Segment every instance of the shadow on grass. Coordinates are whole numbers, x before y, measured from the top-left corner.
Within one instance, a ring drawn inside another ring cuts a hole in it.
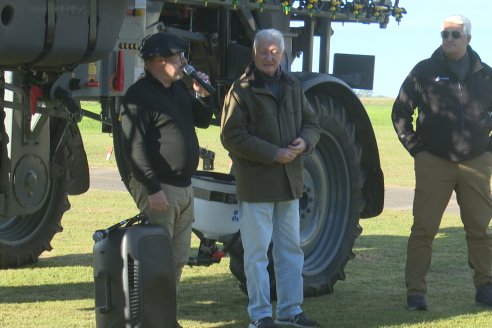
[[[86,299],[94,299],[94,287],[92,283],[82,282],[78,283],[51,284],[22,286],[8,287],[0,286],[0,304],[5,303],[28,303],[52,301],[64,301]]]
[[[404,274],[406,254],[407,237],[380,235],[363,235],[358,238],[354,250],[357,255],[355,259],[349,262],[345,270],[347,281],[338,283],[333,294],[305,300],[305,309],[325,327],[369,327],[404,326],[410,324],[421,324],[431,328],[434,322],[450,319],[449,326],[475,327],[474,320],[464,316],[490,312],[490,310],[474,305],[475,290],[472,280],[472,270],[468,267],[466,242],[463,227],[441,229],[433,245],[433,255],[431,267],[427,276],[429,310],[425,312],[407,311],[406,306],[406,289],[404,285]]]
[[[433,261],[427,277],[429,288],[428,292],[429,312],[413,312],[406,309],[406,290],[404,284],[404,275],[407,236],[363,235],[358,239],[354,249],[357,255],[356,259],[348,263],[346,268],[347,282],[339,282],[335,287],[335,292],[330,295],[306,299],[303,307],[305,311],[323,327],[366,327],[401,326],[414,324],[432,327],[434,323],[445,321],[451,326],[475,327],[475,319],[467,316],[482,315],[478,321],[479,325],[485,321],[490,310],[474,305],[475,290],[472,281],[472,272],[467,263],[467,250],[463,228],[459,227],[442,228],[434,242]],[[180,319],[210,324],[224,322],[213,327],[233,328],[246,326],[248,322],[246,311],[247,297],[237,288],[237,282],[230,273],[216,276],[207,274],[206,283],[201,277],[185,279],[181,285],[180,306]]]
[[[93,261],[92,254],[70,254],[66,255],[48,257],[44,257],[40,258],[38,263],[32,267],[43,267],[47,268],[52,267],[92,267]]]
[[[239,290],[237,281],[230,272],[206,276],[206,281],[201,277],[195,277],[184,279],[180,285],[180,292],[178,300],[179,313],[177,317],[181,320],[188,320],[205,324],[216,324],[214,327],[230,328],[247,326],[248,320],[246,309],[248,301],[247,296]],[[223,323],[217,327],[218,322]],[[195,268],[191,270],[203,270]],[[207,270],[207,268],[202,269]]]
[[[472,273],[467,264],[466,246],[463,228],[442,228],[434,244],[433,261],[428,277],[428,292],[429,312],[410,312],[405,309],[404,269],[405,263],[407,237],[382,235],[363,235],[359,237],[354,248],[357,257],[348,263],[346,270],[347,281],[336,283],[334,294],[306,299],[303,307],[308,315],[319,322],[322,327],[363,327],[404,326],[408,324],[419,324],[432,327],[434,322],[445,320],[452,326],[456,317],[457,323],[453,326],[459,326],[461,320],[465,320],[467,327],[474,327],[473,320],[466,316],[481,313],[488,310],[475,306],[473,300],[475,291],[472,282]],[[218,265],[209,267],[187,268],[180,286],[179,300],[179,320],[193,322],[195,328],[201,325],[228,328],[245,327],[248,322],[246,310],[247,298],[239,289],[236,279],[228,272],[227,260]],[[7,287],[0,287],[0,304],[87,299],[94,299],[93,283],[88,282],[57,284],[53,284]],[[41,266],[47,267],[80,266],[90,266],[92,262],[92,254],[82,254],[47,258],[41,261]],[[35,266],[18,270],[20,275],[23,270],[37,270]]]

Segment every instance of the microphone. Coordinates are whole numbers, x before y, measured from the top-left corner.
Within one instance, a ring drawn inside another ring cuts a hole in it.
[[[204,88],[205,88],[210,95],[214,94],[216,93],[216,89],[209,83],[208,83],[202,79],[198,76],[194,67],[188,64],[183,68],[184,73],[190,76],[198,83]]]

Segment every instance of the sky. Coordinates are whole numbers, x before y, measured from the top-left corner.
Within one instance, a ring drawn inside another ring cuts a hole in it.
[[[333,54],[337,53],[371,55],[375,56],[374,86],[372,92],[372,96],[396,97],[403,81],[413,67],[420,61],[429,57],[441,44],[440,30],[443,19],[450,15],[461,14],[469,18],[472,24],[470,45],[479,55],[484,62],[492,66],[492,27],[491,16],[488,15],[489,1],[483,0],[400,0],[399,5],[408,11],[399,24],[392,16],[386,29],[381,29],[378,24],[344,23],[332,23],[334,33],[331,39],[330,72],[332,72]],[[317,66],[315,62],[315,71]]]

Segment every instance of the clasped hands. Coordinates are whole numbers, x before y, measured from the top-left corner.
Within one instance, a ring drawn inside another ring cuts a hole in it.
[[[276,153],[274,161],[278,163],[285,164],[289,163],[295,159],[298,156],[305,152],[307,148],[306,142],[301,138],[295,138],[287,148],[279,148]]]

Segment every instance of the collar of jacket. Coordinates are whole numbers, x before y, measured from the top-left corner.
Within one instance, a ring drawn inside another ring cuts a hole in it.
[[[470,60],[470,73],[474,73],[478,71],[483,68],[483,67],[481,59],[477,53],[468,45],[467,48],[467,52],[469,56]],[[447,69],[450,70],[449,66],[444,53],[442,49],[442,46],[441,46],[435,50],[431,57],[432,59],[436,60]]]
[[[260,74],[256,74],[257,70],[256,66],[255,66],[254,62],[252,62],[247,67],[243,76],[243,79],[247,79],[251,88],[266,88],[265,81],[261,78]],[[279,81],[280,83],[284,82],[288,84],[293,84],[294,82],[293,77],[281,70]]]

